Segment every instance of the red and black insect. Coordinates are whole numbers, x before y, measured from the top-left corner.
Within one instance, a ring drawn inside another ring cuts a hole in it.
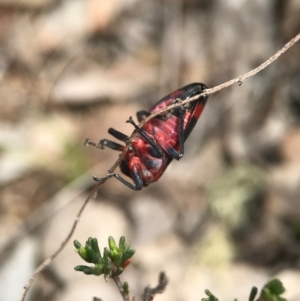
[[[173,159],[179,160],[184,155],[184,142],[188,137],[200,116],[203,110],[207,100],[207,96],[204,96],[195,101],[173,109],[155,117],[147,121],[140,129],[131,116],[127,122],[133,125],[135,129],[133,136],[131,139],[126,135],[110,127],[108,133],[120,140],[130,145],[120,165],[121,172],[133,179],[134,185],[122,177],[117,173],[112,173],[104,177],[114,177],[128,187],[136,191],[140,190],[144,187],[158,180],[162,175],[172,160]],[[146,117],[155,112],[172,104],[180,102],[186,99],[203,93],[206,88],[205,84],[197,83],[192,83],[170,94],[163,98],[152,108],[150,112],[144,111],[137,112],[137,118],[140,123]],[[104,139],[97,144],[87,139],[86,143],[100,148],[107,147],[114,150],[123,151],[126,147],[110,140]],[[101,181],[105,178],[101,178],[93,177],[97,181]]]

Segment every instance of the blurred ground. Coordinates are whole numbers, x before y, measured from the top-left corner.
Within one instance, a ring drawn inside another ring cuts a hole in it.
[[[56,249],[67,234],[79,208],[93,185],[92,174],[102,176],[118,157],[116,152],[83,147],[87,137],[97,141],[108,136],[107,129],[111,126],[130,135],[132,127],[124,122],[138,110],[150,108],[158,99],[185,84],[200,81],[212,87],[248,71],[268,58],[300,31],[300,4],[298,0],[231,1],[203,0],[150,1],[134,0],[0,0],[0,295],[0,300],[19,300],[25,284],[36,266]],[[252,285],[260,287],[270,278],[279,276],[288,289],[286,296],[291,301],[300,300],[300,49],[299,42],[270,67],[244,83],[211,96],[202,117],[187,142],[185,157],[179,162],[173,162],[159,181],[138,193],[131,191],[113,178],[102,186],[96,199],[91,202],[84,214],[74,237],[83,243],[89,236],[97,237],[101,246],[105,247],[107,237],[125,235],[137,252],[134,262],[122,276],[129,281],[133,295],[139,296],[147,284],[155,285],[160,271],[165,271],[170,280],[167,291],[156,300],[201,300],[207,287],[222,300],[246,300]],[[27,300],[91,300],[94,295],[106,301],[121,299],[116,290],[101,278],[87,277],[73,271],[74,266],[81,263],[71,242],[59,257],[37,280]]]

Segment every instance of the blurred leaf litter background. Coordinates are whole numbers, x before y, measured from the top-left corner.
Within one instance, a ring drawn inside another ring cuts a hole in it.
[[[300,31],[300,3],[296,0],[247,1],[243,0],[152,0],[0,0],[0,285],[0,300],[19,300],[25,284],[36,266],[56,249],[67,234],[78,210],[93,184],[92,175],[102,176],[118,157],[116,152],[83,147],[87,137],[97,141],[108,136],[107,129],[111,126],[129,135],[133,128],[124,122],[138,110],[148,109],[166,94],[188,83],[201,82],[212,87],[248,71],[261,63]],[[125,235],[137,252],[132,265],[123,276],[129,283],[133,294],[138,297],[146,285],[156,283],[159,271],[164,270],[170,278],[170,284],[159,300],[200,300],[204,289],[209,288],[221,299],[246,299],[251,286],[262,286],[270,277],[279,276],[287,288],[286,296],[291,301],[300,299],[300,63],[300,43],[295,45],[275,63],[242,85],[229,88],[211,96],[202,116],[187,142],[185,157],[179,162],[173,162],[160,180],[137,194],[113,179],[102,186],[96,199],[91,202],[82,218],[74,238],[84,242],[89,236],[98,237],[100,246],[104,246],[109,235],[116,237]],[[91,300],[93,295],[109,301],[120,297],[114,288],[95,277],[86,277],[72,271],[78,260],[71,242],[61,255],[35,282],[28,300]]]

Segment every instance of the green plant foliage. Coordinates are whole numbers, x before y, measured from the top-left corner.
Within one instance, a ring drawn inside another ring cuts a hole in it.
[[[99,248],[97,239],[89,237],[84,246],[83,246],[76,240],[74,241],[74,245],[79,256],[88,263],[94,264],[94,266],[77,265],[74,270],[82,272],[88,275],[95,275],[97,276],[102,275],[112,278],[120,284],[119,287],[121,293],[125,300],[130,300],[129,295],[129,286],[127,282],[122,283],[116,278],[121,274],[131,261],[131,259],[135,252],[135,250],[130,248],[130,244],[125,239],[125,237],[121,237],[118,244],[116,242],[114,238],[110,236],[108,239],[108,249],[106,246],[103,251],[102,256]],[[248,301],[288,301],[281,296],[285,290],[281,281],[277,279],[273,279],[266,284],[262,289],[258,298],[256,300],[256,296],[258,291],[256,287],[252,288],[249,295]],[[201,299],[201,301],[220,301],[210,290],[205,290],[206,297]]]
[[[202,298],[201,301],[219,301],[218,298],[215,297],[209,290],[205,290],[205,294],[209,297],[207,298]]]
[[[249,297],[249,301],[254,301],[258,291],[257,287],[253,287],[251,290]]]
[[[281,297],[282,294],[285,290],[280,280],[276,279],[274,279],[267,283],[262,289],[260,295],[258,299],[255,300],[260,301],[287,301],[285,298]],[[209,297],[207,298],[202,298],[201,301],[218,301],[218,298],[213,295],[209,290],[205,290],[205,294]],[[254,301],[258,291],[256,287],[252,287],[249,297],[248,301]],[[233,300],[237,301],[237,298]]]
[[[267,283],[263,288],[261,292],[259,300],[268,301],[286,301],[286,299],[280,296],[284,293],[285,290],[281,281],[277,279],[274,279]]]
[[[89,263],[93,263],[95,265],[93,266],[77,265],[74,270],[82,272],[88,275],[103,275],[111,277],[115,277],[120,275],[126,267],[131,262],[131,258],[134,254],[135,250],[130,248],[130,244],[125,241],[125,237],[121,237],[119,241],[119,246],[116,245],[114,238],[110,236],[108,239],[109,248],[104,248],[103,255],[102,257],[99,248],[97,238],[89,238],[86,242],[85,246],[83,246],[76,240],[74,241],[74,245],[78,253],[82,259]]]
[[[129,286],[128,282],[124,282],[123,287],[123,288],[125,294],[129,294]]]

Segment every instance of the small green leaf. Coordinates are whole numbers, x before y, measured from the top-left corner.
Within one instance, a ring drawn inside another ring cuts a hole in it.
[[[110,275],[111,273],[112,268],[109,258],[109,250],[106,248],[104,248],[103,262],[104,266],[103,270],[105,275]]]
[[[270,292],[275,295],[282,295],[280,294],[284,293],[285,289],[281,281],[277,279],[274,279],[270,281],[263,287],[269,289]]]
[[[111,251],[116,250],[118,249],[114,239],[112,236],[109,236],[108,240],[109,246],[109,247]]]
[[[81,258],[85,260],[86,261],[88,261],[89,256],[87,252],[86,248],[85,248],[81,246],[81,247],[77,249],[77,251]]]
[[[87,266],[79,265],[80,266],[76,266],[74,269],[77,271],[80,271],[84,273],[90,275],[88,274],[93,274],[93,270],[92,268]]]
[[[98,242],[96,238],[95,238],[91,240],[91,247],[93,251],[93,263],[98,263],[102,261],[101,254],[99,249]]]
[[[256,296],[258,291],[257,287],[252,287],[249,297],[249,301],[254,301],[254,300]]]
[[[122,259],[122,264],[127,260],[131,258],[135,253],[135,250],[133,249],[128,250],[125,254],[124,252]]]
[[[286,301],[286,299],[280,296],[285,290],[282,284],[278,279],[274,279],[267,283],[263,288],[261,292],[260,297],[263,301]]]
[[[110,252],[108,249],[108,248],[105,247],[104,250],[103,260],[104,262],[108,262],[109,258]]]
[[[85,266],[79,265],[77,266],[76,266],[73,268],[77,271],[84,271]]]
[[[91,244],[92,248],[94,251],[95,252],[100,253],[100,252],[97,239],[95,238],[91,240]]]
[[[125,294],[129,295],[129,286],[128,282],[124,282],[123,287],[123,291],[124,289]]]
[[[112,267],[110,263],[108,262],[106,263],[104,263],[103,273],[106,275],[110,275],[112,270]]]
[[[113,262],[114,262],[117,267],[119,267],[122,263],[122,254],[121,253],[117,253]]]
[[[130,250],[130,243],[129,242],[125,242],[124,247],[124,252],[126,252]]]
[[[115,261],[116,257],[120,256],[119,255],[119,252],[116,250],[110,250],[110,252],[108,254],[112,261]]]
[[[204,298],[200,301],[218,301],[218,300],[210,291],[206,289],[205,292],[205,293],[208,297],[209,298]]]
[[[119,248],[123,253],[125,246],[125,238],[123,235],[122,237],[120,237],[119,244]]]
[[[93,274],[98,276],[104,274],[104,265],[102,264],[96,264],[94,268],[93,269]]]
[[[75,240],[74,241],[73,243],[76,249],[80,249],[82,246],[79,241]]]

